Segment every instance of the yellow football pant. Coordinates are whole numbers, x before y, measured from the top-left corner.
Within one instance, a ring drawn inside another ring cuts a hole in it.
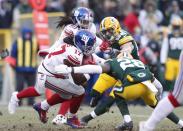
[[[179,69],[179,60],[168,58],[165,65],[166,67],[165,75],[165,79],[171,81],[175,80],[178,75]]]
[[[116,84],[117,80],[105,73],[104,73],[100,75],[93,88],[93,89],[101,94],[105,92],[105,91],[111,87],[112,87]]]
[[[119,93],[116,93],[115,91],[115,95],[117,95],[124,98],[124,99],[129,100],[134,100],[140,98],[142,98],[146,104],[152,106],[156,106],[156,105],[158,101],[156,98],[155,94],[148,89],[149,88],[144,85],[145,84],[140,83],[138,84],[136,84],[129,86],[124,87],[124,88],[123,92]]]

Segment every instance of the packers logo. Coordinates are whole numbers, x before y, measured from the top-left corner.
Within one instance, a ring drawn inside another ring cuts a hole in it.
[[[117,86],[116,85],[113,89],[114,92],[118,93],[122,93],[124,88],[121,86],[122,87]]]
[[[141,78],[146,76],[146,74],[141,72],[142,73],[138,73],[137,76]]]

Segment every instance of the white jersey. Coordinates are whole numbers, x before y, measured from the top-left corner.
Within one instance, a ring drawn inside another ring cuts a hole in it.
[[[71,63],[74,65],[80,65],[82,64],[83,56],[82,52],[75,47],[71,45],[67,44],[66,45],[65,43],[60,45],[47,55],[38,68],[38,73],[42,73],[46,75],[52,76],[56,76],[57,78],[57,74],[55,72],[54,67],[60,65],[60,64],[64,64],[64,59],[66,59]]]
[[[65,27],[61,33],[61,34],[57,41],[53,44],[49,50],[49,53],[51,51],[56,47],[63,43],[63,39],[69,36],[73,36],[81,29],[79,27],[73,24],[69,24],[66,26]],[[90,28],[88,30],[94,34],[96,34],[96,28],[95,24],[92,24]],[[101,42],[100,39],[99,42]],[[97,39],[99,39],[98,37]]]

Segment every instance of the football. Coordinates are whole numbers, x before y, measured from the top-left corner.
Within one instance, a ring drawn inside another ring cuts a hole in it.
[[[82,74],[77,74],[71,73],[74,83],[78,85],[81,85],[86,82],[86,79],[84,75]],[[72,66],[70,67],[75,66],[73,64],[66,59],[64,60],[64,64],[68,65],[66,66]]]

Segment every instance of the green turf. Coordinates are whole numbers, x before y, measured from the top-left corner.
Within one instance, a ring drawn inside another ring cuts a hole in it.
[[[58,106],[55,107],[50,109],[48,113],[49,119],[48,123],[47,124],[43,124],[38,120],[38,116],[34,110],[30,107],[19,107],[14,115],[9,115],[7,111],[7,106],[1,106],[0,109],[0,131],[70,131],[74,130],[67,126],[68,125],[56,126],[51,124],[51,120],[53,119],[57,112]],[[83,129],[78,129],[76,130],[89,131],[110,131],[114,130],[115,126],[116,126],[121,123],[122,119],[122,118],[117,108],[115,106],[110,109],[110,111],[102,116],[97,118],[89,123],[87,128]],[[151,109],[147,107],[134,106],[130,106],[130,112],[134,122],[135,127],[134,130],[137,130],[137,126],[139,121],[147,119],[147,118],[150,114],[152,110],[153,109]],[[165,118],[158,126],[157,130],[160,131],[176,131],[178,130],[178,126],[173,124],[173,123],[166,119]],[[84,115],[92,111],[92,108],[84,106],[82,106],[78,114],[80,118]],[[179,116],[183,118],[183,108],[179,108],[175,110],[175,113]]]

